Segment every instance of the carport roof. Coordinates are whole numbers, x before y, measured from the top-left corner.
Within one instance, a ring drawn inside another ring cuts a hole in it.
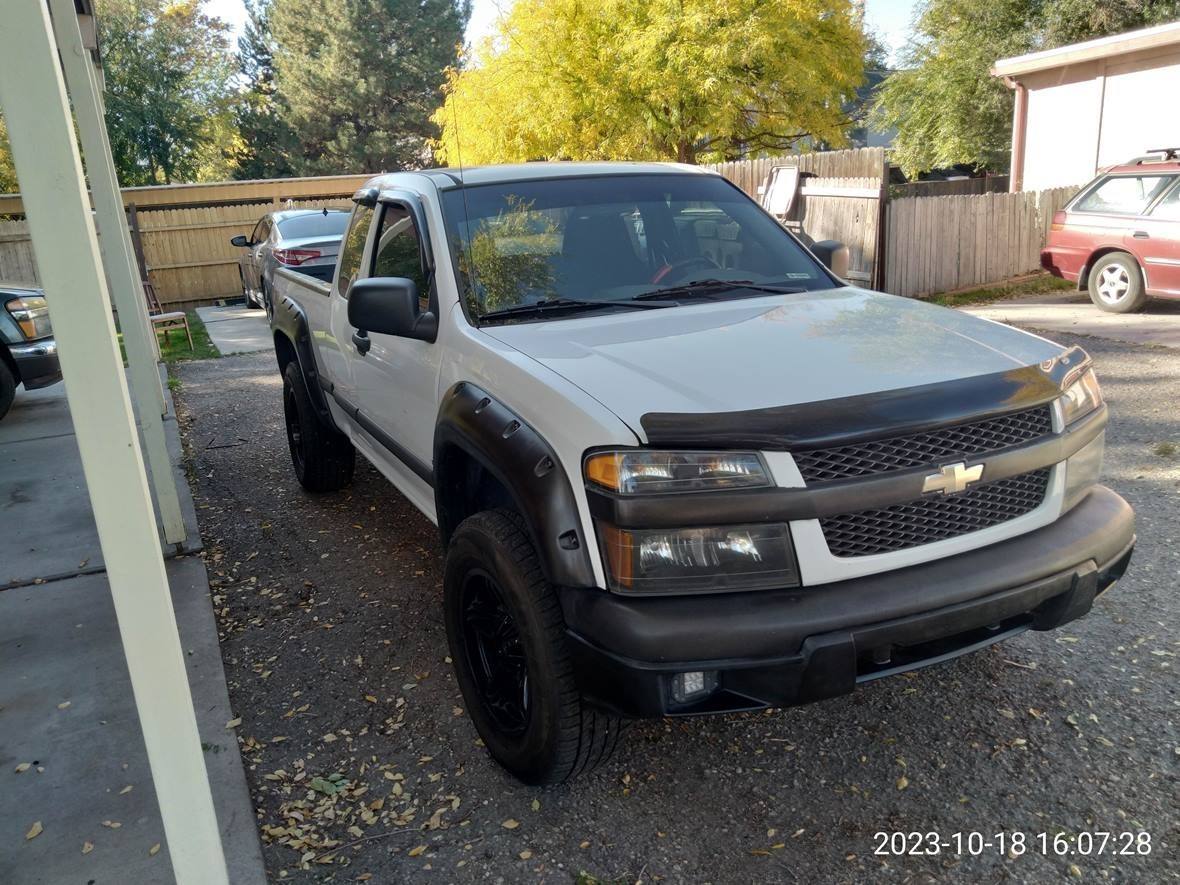
[[[1101,59],[1105,59],[1143,50],[1180,45],[1180,21],[1022,55],[998,60],[991,70],[994,76],[1016,78],[1026,74]]]

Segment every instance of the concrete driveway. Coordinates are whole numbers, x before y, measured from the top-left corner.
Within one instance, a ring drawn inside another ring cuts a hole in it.
[[[1068,333],[1103,338],[1130,343],[1180,348],[1180,300],[1152,299],[1143,312],[1123,315],[1103,312],[1094,306],[1086,293],[1059,290],[1020,297],[964,309],[974,315],[1002,322],[1052,333]]]
[[[211,339],[222,355],[254,352],[272,349],[273,343],[265,311],[243,305],[233,305],[222,307],[197,307],[197,313],[204,324]]]
[[[6,885],[55,885],[59,883],[165,883],[173,881],[164,833],[64,386],[60,384],[34,392],[19,390],[11,412],[0,423],[0,881]],[[237,742],[226,724],[232,717],[204,563],[192,553],[200,549],[194,509],[182,473],[178,473],[189,541],[165,562],[232,883],[263,883],[262,860]],[[179,471],[181,454],[175,419],[170,409],[164,425],[175,469]]]

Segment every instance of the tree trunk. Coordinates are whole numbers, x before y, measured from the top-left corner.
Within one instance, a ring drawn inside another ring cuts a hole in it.
[[[696,165],[696,154],[695,149],[692,143],[686,140],[680,140],[677,144],[676,148],[677,152],[677,162]]]

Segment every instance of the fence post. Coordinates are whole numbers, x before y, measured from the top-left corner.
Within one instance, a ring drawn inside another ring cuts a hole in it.
[[[885,279],[887,260],[887,207],[889,196],[889,171],[890,167],[888,156],[882,152],[881,175],[881,182],[878,203],[878,217],[873,276],[871,287],[879,291],[885,291]]]

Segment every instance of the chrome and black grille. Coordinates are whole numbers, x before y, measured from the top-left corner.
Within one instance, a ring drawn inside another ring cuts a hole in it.
[[[916,500],[883,508],[823,518],[819,521],[830,551],[836,557],[855,557],[900,550],[954,537],[993,526],[1026,514],[1040,505],[1046,494],[1051,468],[1046,467],[1022,475],[980,484],[961,493],[949,495],[928,495]]]
[[[1051,406],[1043,406],[996,417],[915,434],[832,447],[798,451],[792,453],[804,480],[809,484],[885,473],[896,470],[936,465],[970,458],[1033,440],[1052,433]]]

